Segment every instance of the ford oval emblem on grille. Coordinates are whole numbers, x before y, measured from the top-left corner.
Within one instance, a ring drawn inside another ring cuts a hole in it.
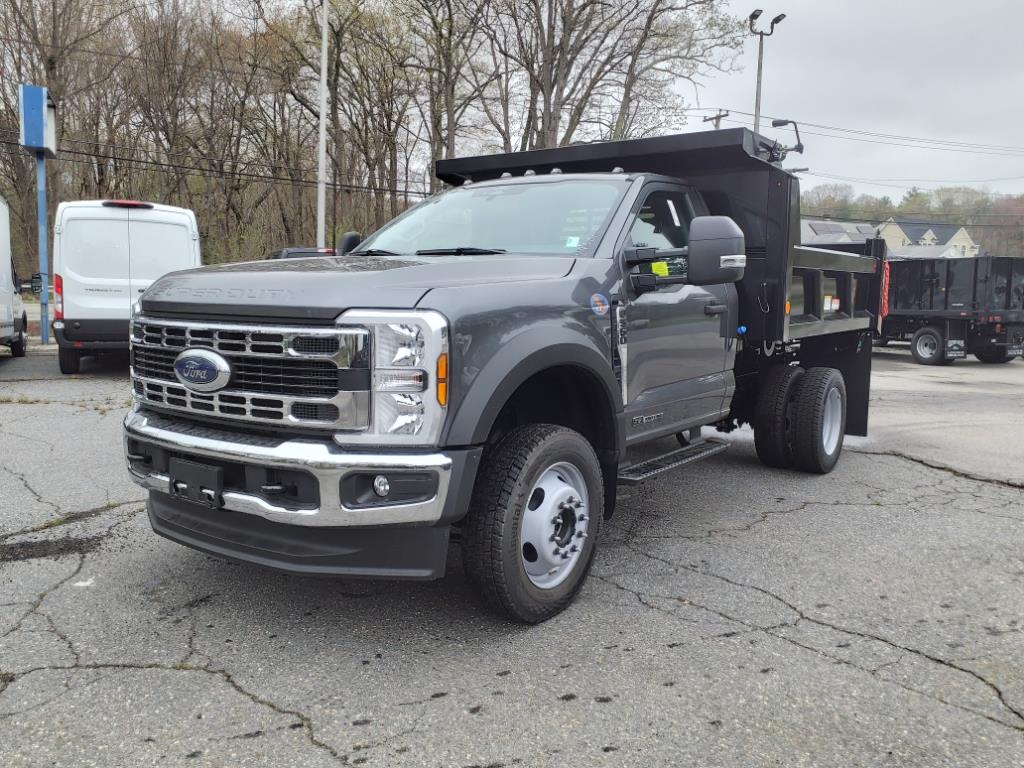
[[[227,385],[231,376],[231,369],[227,360],[215,352],[203,349],[190,349],[183,352],[174,360],[174,372],[177,379],[186,387],[197,392],[211,392],[221,389]]]

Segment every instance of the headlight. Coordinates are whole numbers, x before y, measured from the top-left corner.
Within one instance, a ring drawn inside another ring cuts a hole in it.
[[[372,381],[370,429],[356,433],[341,432],[334,437],[338,443],[348,444],[428,446],[438,443],[446,411],[448,395],[448,324],[443,316],[433,311],[352,310],[342,314],[338,321],[339,325],[364,327],[371,331]]]

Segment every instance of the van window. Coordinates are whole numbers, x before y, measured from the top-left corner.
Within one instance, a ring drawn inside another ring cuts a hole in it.
[[[184,223],[180,224],[164,221],[137,220],[134,216],[130,219],[131,279],[154,280],[170,272],[185,269],[193,266],[192,253],[193,246],[188,227]]]
[[[128,263],[128,253],[126,239],[126,219],[71,218],[64,226],[61,243],[62,251],[61,256],[65,270],[85,278],[127,277]]]

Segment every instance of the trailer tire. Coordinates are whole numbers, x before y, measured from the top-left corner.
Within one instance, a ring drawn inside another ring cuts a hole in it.
[[[592,446],[582,435],[565,427],[548,424],[534,424],[515,428],[485,454],[474,488],[471,505],[462,532],[462,557],[465,574],[490,608],[520,622],[535,624],[557,615],[569,605],[585,581],[593,559],[602,517],[604,490],[602,469]]]
[[[974,353],[974,355],[980,362],[988,364],[998,364],[1007,363],[1015,358],[1007,354],[1004,349],[991,349]]]
[[[945,358],[944,345],[945,341],[942,331],[934,326],[927,326],[917,330],[914,334],[911,341],[911,350],[914,360],[918,363],[924,365],[942,365],[950,362]]]
[[[787,468],[793,465],[791,446],[792,430],[791,408],[794,389],[805,371],[799,366],[777,365],[765,372],[759,384],[754,421],[755,448],[762,465],[775,468]]]
[[[79,374],[81,357],[80,353],[76,350],[65,347],[59,347],[58,352],[58,357],[59,367],[62,374]]]
[[[826,474],[834,468],[842,450],[846,423],[847,395],[842,374],[834,368],[812,368],[807,370],[798,382],[793,396],[792,413],[792,446],[793,464],[800,470],[811,473]]]

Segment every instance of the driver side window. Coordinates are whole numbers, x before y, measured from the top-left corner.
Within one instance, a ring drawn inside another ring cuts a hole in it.
[[[656,190],[648,194],[630,228],[631,245],[635,247],[651,247],[659,249],[671,249],[685,247],[688,243],[689,224],[693,217],[692,208],[685,191]]]

